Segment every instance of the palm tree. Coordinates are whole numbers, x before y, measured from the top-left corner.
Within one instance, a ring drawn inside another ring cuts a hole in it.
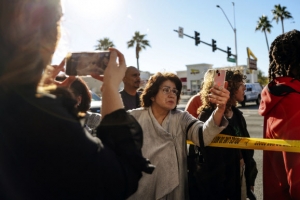
[[[94,50],[108,50],[109,47],[115,47],[115,46],[111,40],[110,42],[110,39],[106,37],[105,38],[98,40],[98,43],[95,47],[97,48]]]
[[[269,33],[271,33],[271,30],[272,26],[267,16],[262,15],[257,22],[257,25],[255,31],[260,30],[263,32],[264,32],[266,40],[268,50],[269,52],[269,46],[267,37],[266,32],[267,31]]]
[[[147,35],[145,34],[140,34],[137,30],[131,40],[127,42],[128,48],[134,47],[135,44],[136,51],[137,65],[138,70],[139,68],[139,53],[142,49],[146,49],[146,45],[147,46],[151,47],[148,40],[146,40],[143,38]]]
[[[277,5],[275,5],[273,11],[272,9],[273,19],[274,21],[275,19],[277,24],[280,19],[282,26],[282,33],[284,33],[284,26],[283,22],[285,18],[286,19],[294,18],[292,17],[290,12],[286,11],[286,7],[284,5],[282,8],[280,4]]]

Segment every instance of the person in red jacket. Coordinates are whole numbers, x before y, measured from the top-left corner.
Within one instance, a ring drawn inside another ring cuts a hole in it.
[[[270,64],[269,65],[269,78],[270,82],[263,90],[261,95],[262,99],[260,104],[259,111],[260,115],[264,116],[264,138],[273,139],[296,140],[300,140],[300,103],[300,55],[300,31],[294,30],[277,37],[271,45],[269,53]],[[263,191],[265,200],[274,199],[281,200],[296,199],[300,199],[300,153],[269,151],[264,151],[263,158]]]

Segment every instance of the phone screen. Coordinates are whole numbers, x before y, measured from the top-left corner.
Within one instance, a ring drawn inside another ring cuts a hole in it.
[[[66,70],[66,74],[69,75],[74,75],[74,76],[78,75],[85,76],[83,75],[97,74],[101,75],[105,73],[104,72],[108,64],[110,56],[110,52],[106,51],[104,52],[81,52],[69,53],[67,57]]]
[[[220,86],[224,86],[226,71],[227,70],[216,70],[214,78],[214,84],[220,87]]]

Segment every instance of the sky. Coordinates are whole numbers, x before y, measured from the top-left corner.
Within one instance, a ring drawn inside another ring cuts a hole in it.
[[[257,22],[262,15],[267,16],[273,26],[271,33],[267,33],[267,39],[270,47],[273,40],[282,33],[281,22],[271,21],[273,17],[271,11],[277,3],[287,7],[293,18],[284,21],[284,31],[288,32],[294,29],[300,30],[300,0],[235,0],[233,5],[233,1],[223,0],[83,0],[62,0],[63,11],[64,15],[61,21],[62,29],[62,35],[51,64],[59,64],[68,52],[89,51],[94,51],[99,39],[107,37],[114,43],[115,47],[124,54],[128,66],[137,66],[135,48],[128,48],[127,43],[133,36],[136,31],[146,35],[145,39],[149,40],[150,46],[140,52],[139,65],[141,71],[147,71],[151,73],[167,71],[173,72],[186,70],[186,65],[203,63],[212,64],[213,68],[237,65],[227,61],[227,54],[218,50],[212,52],[212,47],[201,43],[196,47],[195,40],[187,37],[179,38],[178,33],[174,31],[182,27],[185,34],[194,37],[194,31],[199,32],[201,41],[211,44],[212,39],[216,40],[217,47],[226,50],[230,46],[232,54],[236,53],[235,46],[234,27],[236,28],[238,65],[247,65],[247,52],[245,48],[249,47],[257,59],[257,66],[267,77],[268,73],[269,54],[264,33],[260,31],[255,31]],[[221,9],[215,6],[217,5],[221,7],[230,21],[230,25]]]

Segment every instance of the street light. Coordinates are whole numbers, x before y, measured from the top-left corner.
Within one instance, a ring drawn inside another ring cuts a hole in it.
[[[235,18],[235,7],[234,2],[232,2],[233,6],[234,16],[234,27],[233,27],[224,11],[219,5],[216,5],[216,7],[220,8],[225,16],[231,27],[234,32],[235,40],[235,44],[236,60],[236,66],[238,66],[238,60],[237,45],[236,31]]]

